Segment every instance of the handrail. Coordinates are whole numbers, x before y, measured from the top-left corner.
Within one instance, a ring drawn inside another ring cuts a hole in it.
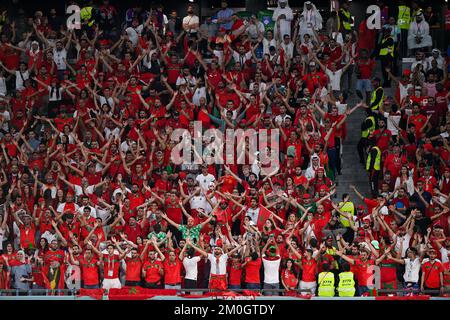
[[[182,295],[188,293],[216,293],[219,295],[223,292],[237,292],[235,293],[252,292],[264,295],[264,293],[284,293],[288,292],[305,293],[311,294],[311,289],[295,289],[291,290],[279,289],[230,289],[225,291],[213,290],[206,288],[199,288],[191,289],[183,288],[181,289],[176,289],[177,295]],[[74,296],[79,294],[79,290],[75,289],[57,289],[53,290],[49,289],[31,289],[27,290],[15,289],[0,289],[0,296],[9,296],[13,295],[17,296],[21,295],[38,296],[56,296],[60,295],[69,296]],[[410,289],[379,289],[375,291],[378,294],[412,293],[419,294],[439,294],[440,290],[429,290],[429,289],[421,291],[420,290],[414,291]],[[450,293],[450,289],[446,289],[443,293]],[[166,289],[158,289],[162,291]],[[104,293],[108,293],[106,289]]]

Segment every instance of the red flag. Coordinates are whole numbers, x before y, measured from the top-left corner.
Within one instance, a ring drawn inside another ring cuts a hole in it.
[[[257,228],[261,231],[267,219],[269,219],[269,218],[272,213],[272,212],[262,205],[260,205],[259,208],[259,210],[260,208],[258,217]]]
[[[77,296],[77,297],[88,296],[94,299],[98,300],[102,300],[103,298],[104,290],[102,289],[85,289],[81,288],[79,293]]]

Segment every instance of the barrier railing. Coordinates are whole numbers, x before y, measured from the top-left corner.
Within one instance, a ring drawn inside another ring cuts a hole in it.
[[[297,289],[288,291],[284,289],[232,289],[224,291],[213,290],[205,288],[198,288],[194,289],[176,289],[177,295],[195,294],[214,293],[219,295],[223,292],[247,293],[252,292],[265,296],[276,295],[284,295],[287,293],[293,293],[310,295],[313,293],[308,289]],[[31,289],[27,290],[13,289],[4,289],[0,291],[0,298],[3,296],[75,296],[79,295],[80,291],[76,289],[57,289],[53,290],[49,289]],[[402,296],[413,293],[415,295],[433,295],[440,294],[440,290],[432,290],[414,291],[407,289],[380,289],[373,291],[378,295],[393,294]],[[446,289],[443,294],[450,294],[450,289]],[[107,294],[108,290],[105,290],[105,294]],[[336,298],[340,298],[337,295]]]

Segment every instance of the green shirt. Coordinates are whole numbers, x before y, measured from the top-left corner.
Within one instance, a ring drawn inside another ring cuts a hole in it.
[[[310,207],[312,208],[308,212],[315,213],[317,209],[317,206],[315,202],[311,202],[311,203],[307,205],[305,204],[302,206],[306,209],[307,209]],[[301,209],[298,209],[298,216],[301,217],[305,214],[304,213]]]
[[[185,225],[180,225],[178,229],[182,234],[182,238],[185,239],[189,237],[192,241],[197,241],[199,237],[200,233],[200,232],[202,228],[201,224],[199,224],[190,228],[189,228]]]
[[[162,232],[157,233],[153,232],[152,232],[148,234],[148,238],[150,239],[154,236],[156,237],[158,241],[165,240],[166,238],[166,233]]]

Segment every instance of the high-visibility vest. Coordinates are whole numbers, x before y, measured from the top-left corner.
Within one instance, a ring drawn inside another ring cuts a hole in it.
[[[338,287],[337,289],[340,297],[353,297],[355,294],[355,285],[354,276],[352,272],[341,272],[339,275],[339,282]]]
[[[94,24],[93,13],[93,7],[89,6],[85,7],[83,7],[80,11],[80,16],[83,22],[84,21],[88,21],[88,26],[92,26]]]
[[[409,7],[407,6],[402,5],[398,7],[399,11],[397,22],[397,24],[400,29],[404,29],[408,30],[410,25],[411,15],[411,11]]]
[[[351,15],[349,11],[342,9],[340,9],[341,13],[348,19],[346,19],[347,21],[342,20],[343,28],[346,30],[351,30],[351,23],[349,22],[351,19]]]
[[[379,102],[379,103],[372,107],[371,109],[374,110],[379,110],[380,106],[384,103],[384,91],[382,87],[380,87],[378,88],[372,92],[371,100],[370,101],[371,106],[372,104],[376,99],[377,93],[377,91],[381,90],[382,92],[382,97]]]
[[[331,272],[321,272],[318,277],[318,286],[319,284],[318,291],[318,296],[321,297],[331,297],[335,296],[335,289],[334,282],[335,284],[334,274]]]
[[[361,137],[363,138],[367,138],[374,130],[375,132],[376,127],[375,118],[374,116],[370,116],[366,118],[367,121],[367,119],[371,120],[372,124],[368,129],[364,130],[361,133]]]
[[[389,54],[393,57],[394,57],[394,43],[393,45],[381,48],[379,54],[381,56],[385,56]],[[394,39],[390,36],[386,38],[384,38],[382,39],[381,46],[385,46],[383,45],[390,39]]]
[[[341,201],[338,206],[340,207],[340,211],[347,213],[348,213],[352,216],[354,215],[355,209],[353,202],[347,202],[343,204]],[[348,219],[345,216],[341,215],[340,216],[340,221],[344,227],[350,227],[350,223]],[[343,205],[342,206],[342,207],[339,206]]]
[[[374,170],[379,171],[380,171],[381,167],[381,150],[378,148],[380,147],[375,146],[374,149],[376,149],[377,153],[375,160],[374,166]],[[371,152],[369,152],[369,153],[366,164],[366,170],[369,171],[371,160]]]

